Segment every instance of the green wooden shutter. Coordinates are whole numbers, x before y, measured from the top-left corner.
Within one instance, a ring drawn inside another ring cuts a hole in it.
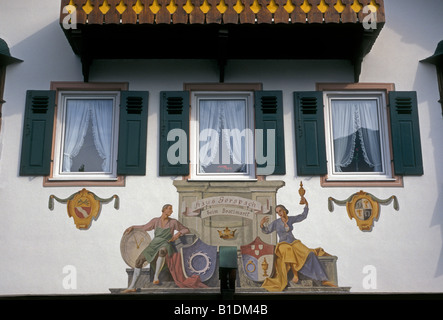
[[[297,174],[301,176],[304,175],[323,175],[327,173],[325,134],[323,95],[322,91],[312,91],[310,92],[294,92],[295,122],[296,157],[297,169]]]
[[[50,175],[50,170],[54,116],[55,100],[55,91],[27,90],[26,100],[22,142],[20,169],[19,172],[20,176]]]
[[[164,91],[160,93],[160,129],[159,146],[160,150],[159,161],[159,176],[189,175],[189,91]]]
[[[394,173],[400,175],[423,175],[423,166],[421,146],[417,99],[417,94],[413,91],[393,91],[389,93],[391,130],[394,161]]]
[[[146,175],[146,160],[147,138],[147,126],[148,104],[149,92],[143,91],[122,91],[120,99],[119,139],[118,146],[118,156],[117,171],[118,175]]]
[[[257,175],[283,175],[286,173],[285,166],[284,131],[283,110],[282,91],[255,91],[255,139],[256,151]],[[276,138],[268,143],[268,137],[272,137],[273,133]],[[274,158],[270,159],[273,150],[274,152]]]

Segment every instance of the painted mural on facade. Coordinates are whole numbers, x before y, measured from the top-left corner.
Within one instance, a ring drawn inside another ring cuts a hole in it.
[[[239,235],[243,232],[250,232],[251,229],[240,229],[238,234],[232,225],[224,228],[216,227],[220,240],[219,245],[210,244],[211,238],[203,238],[197,234],[192,234],[188,228],[172,216],[174,210],[172,204],[164,204],[160,216],[151,220],[145,224],[131,226],[126,229],[122,238],[121,253],[128,265],[133,268],[128,287],[121,293],[133,293],[142,291],[144,286],[148,288],[176,287],[194,289],[217,287],[235,290],[235,286],[280,293],[288,288],[307,287],[318,287],[337,288],[336,258],[321,248],[309,248],[294,236],[294,225],[308,219],[309,205],[304,195],[306,192],[301,184],[299,191],[301,208],[293,208],[302,212],[293,214],[283,205],[272,205],[263,212],[264,206],[259,201],[235,196],[222,195],[199,200],[193,203],[190,210],[197,219],[210,219],[215,216],[226,218],[225,222],[229,224],[234,216],[240,217],[258,225],[262,234],[276,236],[277,242],[273,244],[264,242],[258,234],[252,242],[244,243],[243,239],[248,239],[250,235]],[[149,281],[138,281],[144,267],[149,270]],[[145,232],[154,231],[153,239]],[[256,216],[260,213],[264,216],[260,219]]]

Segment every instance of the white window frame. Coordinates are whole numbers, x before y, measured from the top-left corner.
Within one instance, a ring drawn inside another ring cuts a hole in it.
[[[118,180],[117,171],[118,136],[119,120],[119,111],[120,91],[59,91],[55,133],[55,140],[53,167],[53,172],[52,177],[48,180],[73,181],[113,181]],[[110,172],[63,172],[62,169],[64,142],[65,123],[66,113],[66,103],[68,99],[111,99],[113,102],[113,141],[111,154],[112,156]]]
[[[388,112],[385,92],[381,91],[324,91],[325,112],[326,146],[328,173],[327,181],[395,181],[392,173],[391,158],[391,153],[388,118]],[[380,126],[380,143],[383,168],[382,172],[335,172],[333,149],[332,122],[331,102],[335,99],[341,100],[345,99],[354,100],[377,100],[379,122]]]
[[[247,91],[194,91],[191,95],[190,135],[190,176],[191,180],[219,180],[223,181],[250,180],[256,180],[255,164],[254,137],[254,130],[255,126],[253,104],[253,92]],[[245,101],[246,109],[246,130],[250,130],[251,135],[247,135],[252,139],[245,139],[246,151],[246,167],[247,169],[245,173],[198,173],[199,141],[199,122],[198,107],[201,100],[224,100],[240,99]]]

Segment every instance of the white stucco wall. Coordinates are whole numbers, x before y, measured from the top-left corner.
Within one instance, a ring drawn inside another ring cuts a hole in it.
[[[78,187],[42,187],[42,177],[18,177],[18,170],[26,89],[49,89],[50,81],[82,81],[81,64],[72,51],[59,25],[59,0],[41,0],[38,7],[32,0],[11,1],[0,0],[0,37],[8,42],[12,55],[25,61],[7,68],[0,136],[0,266],[0,295],[33,294],[108,293],[110,288],[125,287],[127,283],[126,266],[120,255],[120,239],[125,228],[134,224],[142,224],[159,214],[163,203],[171,203],[178,209],[178,197],[170,177],[158,177],[158,124],[159,94],[160,90],[181,90],[184,82],[218,82],[216,61],[97,61],[92,64],[90,81],[128,81],[130,90],[146,90],[150,91],[148,130],[147,175],[142,177],[126,177],[126,187],[93,187],[87,188],[101,197],[109,197],[117,193],[121,199],[119,211],[114,209],[112,203],[103,205],[101,214],[88,230],[77,230],[64,205],[56,202],[54,211],[48,210],[48,199],[51,194],[64,198],[82,189]],[[385,4],[387,22],[373,49],[364,61],[360,82],[394,82],[397,90],[416,90],[418,95],[420,123],[425,175],[418,177],[406,177],[402,188],[321,188],[318,177],[296,177],[292,91],[315,90],[315,82],[353,82],[352,65],[339,61],[228,61],[225,82],[262,82],[265,90],[283,90],[285,129],[286,175],[272,178],[285,180],[286,186],[277,193],[278,202],[286,204],[293,214],[302,209],[294,200],[301,180],[310,204],[310,213],[307,220],[295,226],[296,237],[311,247],[321,247],[338,257],[338,276],[340,286],[349,286],[353,292],[443,292],[442,225],[441,201],[443,171],[440,166],[443,150],[440,140],[443,135],[443,126],[434,66],[422,64],[419,60],[431,55],[442,36],[443,22],[437,13],[443,12],[443,4],[436,0],[428,7],[418,8],[414,0],[388,0]],[[333,213],[328,211],[327,197],[344,199],[362,189],[381,198],[397,195],[401,210],[395,211],[391,205],[381,207],[380,217],[371,232],[362,232],[347,215],[345,207],[336,206]],[[64,266],[73,265],[77,272],[77,290],[68,290],[63,287]],[[376,271],[376,290],[364,288],[365,266],[374,266]],[[423,17],[414,22],[410,17]]]

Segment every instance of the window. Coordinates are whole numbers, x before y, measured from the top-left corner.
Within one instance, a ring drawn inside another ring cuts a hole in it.
[[[119,92],[61,92],[59,98],[59,108],[57,116],[53,178],[65,180],[90,180],[117,179],[117,167],[118,113],[117,101],[119,101]]]
[[[394,91],[394,84],[362,83],[319,83],[316,91],[306,91],[294,92],[295,135],[297,174],[301,176],[321,176],[321,185],[325,187],[346,186],[358,187],[367,186],[403,186],[402,177],[408,175],[423,175],[423,170],[417,96],[416,91]]]
[[[146,175],[147,123],[149,91],[127,91],[127,83],[100,83],[52,82],[50,90],[28,90],[26,96],[20,168],[20,176],[44,176],[44,186],[88,186],[103,185],[124,186],[124,175]]]
[[[264,176],[285,174],[284,128],[282,91],[263,91],[260,84],[193,84],[184,84],[185,91],[162,91],[160,95],[159,176],[182,176],[198,180],[231,180],[260,179]]]
[[[390,162],[390,152],[386,100],[384,92],[324,92],[325,110],[326,140],[328,168],[328,180],[384,180],[392,178]]]
[[[192,97],[193,105],[191,113],[191,178],[208,179],[255,179],[254,136],[254,125],[253,100],[252,93],[244,92],[226,92],[222,93],[212,92],[194,92]]]

